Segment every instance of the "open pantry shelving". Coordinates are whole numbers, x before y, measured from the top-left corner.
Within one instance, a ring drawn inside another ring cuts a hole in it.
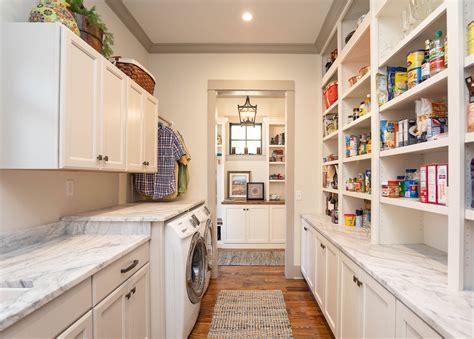
[[[327,197],[336,195],[338,204],[338,223],[344,225],[344,213],[354,213],[354,209],[371,204],[371,242],[375,244],[400,244],[423,243],[446,253],[448,274],[447,285],[452,290],[473,289],[474,265],[474,210],[471,206],[471,160],[474,156],[474,132],[467,133],[466,118],[467,91],[463,78],[474,74],[474,55],[468,56],[466,47],[467,25],[474,20],[474,1],[432,0],[434,8],[404,35],[401,17],[404,6],[409,5],[407,0],[349,0],[328,40],[322,49],[323,65],[332,50],[337,47],[340,55],[326,73],[322,72],[321,91],[333,80],[338,80],[338,99],[330,108],[322,107],[321,120],[328,114],[337,114],[338,130],[319,140],[323,158],[336,154],[339,160],[321,161],[322,172],[326,171],[328,166],[337,167],[338,189],[321,187],[321,212],[325,213]],[[406,66],[406,57],[410,52],[423,48],[426,39],[432,39],[437,30],[443,31],[449,42],[448,56],[449,64],[446,69],[380,106],[377,101],[377,74],[386,74],[386,66]],[[423,98],[447,102],[450,132],[447,137],[385,150],[380,148],[381,120],[392,120],[415,119],[415,101]],[[449,165],[448,180],[448,206],[424,203],[415,198],[394,198],[382,197],[382,183],[405,174],[405,169],[416,168],[433,163],[445,163]],[[353,135],[359,135],[370,133],[372,142],[370,153],[346,157],[346,137]],[[353,192],[345,189],[346,180],[368,170],[371,174],[371,192]],[[353,108],[366,98],[370,94],[371,112],[352,121],[350,116]],[[364,66],[370,66],[370,71],[361,77],[357,83],[350,87],[348,79]],[[351,39],[346,43],[345,38],[351,31],[355,31]],[[366,15],[357,28],[357,20],[362,14]]]
[[[272,195],[278,195],[281,200],[285,200],[286,192],[286,184],[285,186],[286,178],[286,141],[284,137],[286,136],[286,124],[284,118],[275,118],[265,117],[264,121],[266,128],[267,147],[268,147],[266,154],[267,160],[267,177],[268,183],[266,184],[265,193],[267,201],[271,199]],[[270,179],[270,175],[278,174],[282,175],[282,179]]]

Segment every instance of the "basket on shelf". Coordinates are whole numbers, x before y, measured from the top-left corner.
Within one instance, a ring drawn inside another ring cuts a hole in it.
[[[151,73],[146,70],[143,66],[133,59],[123,58],[119,56],[111,57],[111,62],[114,64],[123,72],[148,92],[153,95],[156,83],[155,79]]]
[[[327,109],[338,100],[338,84],[337,80],[334,80],[327,85],[323,93],[325,108]]]

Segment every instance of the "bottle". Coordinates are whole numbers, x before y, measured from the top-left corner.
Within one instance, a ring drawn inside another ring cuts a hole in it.
[[[442,39],[442,31],[435,31],[435,39],[431,42],[430,51],[430,76],[433,76],[440,72],[446,68],[445,62],[444,43]]]
[[[444,40],[444,49],[445,63],[445,67],[448,67],[448,39],[447,36]]]
[[[430,78],[430,46],[431,42],[430,40],[426,40],[425,43],[425,48],[424,59],[422,65],[421,71],[422,77],[422,81],[424,81]]]
[[[359,109],[359,117],[361,117],[365,115],[366,113],[365,108],[365,104],[363,100],[360,104]]]
[[[361,209],[357,209],[356,212],[356,220],[355,224],[356,228],[360,228],[362,227],[363,215],[363,210]]]
[[[365,101],[365,111],[368,113],[372,112],[371,111],[371,95],[369,94],[368,93]]]

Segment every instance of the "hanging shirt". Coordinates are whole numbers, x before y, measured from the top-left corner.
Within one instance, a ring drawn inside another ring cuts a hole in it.
[[[176,192],[177,188],[175,168],[176,162],[186,153],[178,137],[171,128],[159,125],[158,130],[158,172],[151,174],[144,174],[140,173],[135,175],[135,188],[138,192],[155,199],[160,199],[167,196],[172,193]]]

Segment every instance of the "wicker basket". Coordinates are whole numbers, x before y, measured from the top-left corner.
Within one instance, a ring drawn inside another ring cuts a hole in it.
[[[132,59],[123,58],[119,56],[111,57],[111,62],[114,64],[123,72],[148,92],[153,95],[156,82],[154,77],[142,66],[139,63]]]

